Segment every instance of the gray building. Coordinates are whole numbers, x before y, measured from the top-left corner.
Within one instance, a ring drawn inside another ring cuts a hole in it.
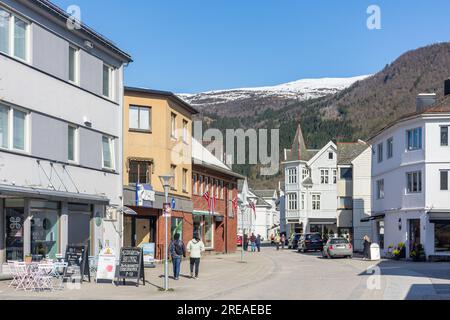
[[[87,244],[91,255],[96,255],[101,247],[108,246],[119,248],[121,243],[121,231],[120,210],[122,202],[122,129],[123,73],[124,66],[131,61],[130,56],[118,48],[109,40],[83,24],[74,29],[67,24],[68,14],[48,1],[40,0],[0,0],[0,265],[7,260],[20,260],[27,256],[39,259],[47,256],[53,258],[64,253],[67,244]]]

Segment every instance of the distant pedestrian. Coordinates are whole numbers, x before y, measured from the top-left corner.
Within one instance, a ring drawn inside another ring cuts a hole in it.
[[[256,252],[256,237],[253,232],[250,238],[251,244],[251,250],[252,252]]]
[[[279,234],[277,234],[274,239],[277,250],[278,251],[280,247],[280,245],[281,239]]]
[[[244,234],[243,239],[243,247],[244,251],[248,251],[248,235],[246,234]]]
[[[174,236],[174,240],[171,242],[170,247],[170,251],[172,259],[173,265],[174,280],[178,280],[180,275],[181,263],[183,257],[186,257],[186,249],[184,244],[180,239],[180,234],[176,233]]]
[[[194,233],[194,239],[190,240],[187,246],[187,251],[189,252],[190,256],[190,272],[191,278],[196,279],[198,279],[200,262],[201,256],[204,251],[205,251],[205,246],[204,244],[201,240],[197,232],[195,235]],[[195,269],[195,274],[194,272]]]
[[[370,248],[371,244],[370,239],[368,235],[365,235],[363,238],[363,256],[363,260],[370,260]]]
[[[281,244],[282,250],[284,250],[286,238],[285,239],[285,235],[284,232],[281,236]]]
[[[256,243],[257,251],[260,252],[261,244],[261,236],[258,234],[256,238],[255,245]]]

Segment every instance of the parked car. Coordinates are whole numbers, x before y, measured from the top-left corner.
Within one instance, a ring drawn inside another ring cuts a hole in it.
[[[343,238],[333,238],[328,240],[328,241],[325,245],[322,252],[323,257],[329,258],[342,257],[352,258],[353,256],[353,249],[352,245],[347,239]]]
[[[294,250],[298,248],[298,243],[301,237],[301,234],[297,233],[292,233],[290,237],[288,243],[288,249],[294,249]]]
[[[300,252],[315,251],[322,251],[323,249],[323,241],[320,234],[316,233],[308,233],[310,234],[306,234],[300,238],[298,245],[298,251]]]
[[[242,246],[242,236],[241,235],[237,235],[237,246]]]

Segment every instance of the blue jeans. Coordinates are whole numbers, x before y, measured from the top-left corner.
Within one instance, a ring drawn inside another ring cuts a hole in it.
[[[256,243],[252,242],[251,249],[252,252],[255,252],[256,250]]]
[[[176,257],[172,258],[173,262],[173,268],[174,278],[177,279],[178,279],[180,275],[181,263],[181,257]]]

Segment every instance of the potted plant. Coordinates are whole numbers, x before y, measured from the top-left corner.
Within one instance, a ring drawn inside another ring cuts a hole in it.
[[[30,255],[25,255],[24,260],[25,263],[31,263],[32,261],[32,256]]]
[[[393,259],[396,260],[400,260],[401,252],[398,248],[396,248],[392,251]]]
[[[405,243],[401,242],[400,242],[397,247],[397,249],[400,251],[399,256],[400,254],[400,259],[402,259],[406,258],[406,248]]]
[[[413,260],[417,262],[426,261],[426,257],[424,249],[421,243],[414,246],[414,247],[410,254],[410,256]]]

